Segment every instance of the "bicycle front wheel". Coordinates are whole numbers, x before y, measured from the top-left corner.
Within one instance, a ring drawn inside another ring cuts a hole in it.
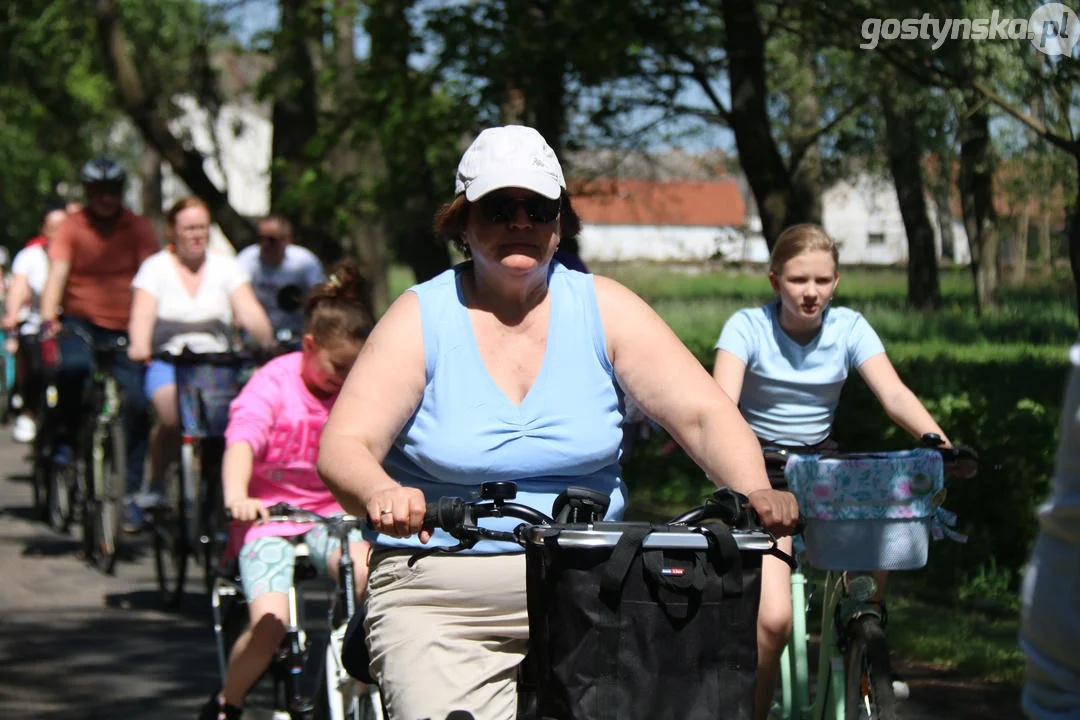
[[[61,533],[67,533],[71,525],[76,505],[78,501],[77,494],[78,480],[76,476],[78,470],[74,462],[58,464],[46,459],[42,459],[34,471],[36,476],[40,473],[44,481],[48,483],[46,494],[46,519],[54,531]]]
[[[896,700],[893,690],[888,648],[880,619],[873,615],[864,615],[851,621],[848,634],[849,641],[846,656],[846,710],[847,720],[897,720]]]
[[[104,573],[111,574],[115,568],[121,531],[124,487],[126,482],[126,447],[121,424],[118,420],[108,423],[102,431],[95,432],[91,448],[90,471],[91,489],[85,522],[88,559]]]
[[[199,511],[202,519],[200,524],[203,534],[199,539],[202,544],[202,559],[205,586],[207,591],[212,587],[217,569],[220,565],[229,541],[229,525],[225,512],[221,476],[221,471],[224,448],[224,438],[206,438],[200,443],[200,491]]]
[[[179,462],[172,462],[165,471],[163,494],[160,505],[153,512],[154,551],[157,581],[164,605],[170,608],[176,606],[182,598],[189,552],[189,544],[186,534],[186,504]]]

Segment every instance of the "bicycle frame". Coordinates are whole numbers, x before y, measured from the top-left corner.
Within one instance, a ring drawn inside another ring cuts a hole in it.
[[[100,383],[102,390],[102,402],[96,416],[91,438],[91,460],[92,464],[90,476],[91,483],[90,492],[94,500],[104,503],[110,500],[112,489],[106,486],[108,479],[105,466],[106,444],[110,438],[113,423],[119,421],[120,396],[117,382],[112,375],[101,370],[95,370],[94,377],[95,387]],[[104,538],[98,538],[106,543],[106,553],[110,556],[116,553],[115,539],[107,532]],[[115,458],[114,462],[119,461],[123,462],[124,458]]]
[[[800,568],[792,572],[791,587],[793,614],[793,627],[791,637],[781,656],[781,686],[782,700],[779,708],[775,708],[783,720],[845,720],[845,671],[843,654],[839,644],[842,640],[841,628],[845,627],[854,608],[844,609],[849,604],[846,584],[842,573],[827,572],[824,581],[824,595],[821,614],[821,634],[817,663],[816,692],[811,705],[808,652],[806,577]]]
[[[320,708],[330,720],[355,720],[361,717],[361,697],[357,682],[345,670],[341,660],[344,637],[349,621],[357,611],[355,564],[349,549],[349,531],[358,524],[358,519],[350,516],[317,519],[317,515],[303,511],[294,511],[306,515],[290,518],[294,521],[316,521],[326,523],[331,540],[340,550],[338,573],[328,614],[328,639],[323,657],[316,667],[306,663],[310,651],[304,613],[304,588],[295,579],[288,593],[288,609],[286,633],[271,663],[282,671],[277,677],[284,679],[284,701],[293,718],[308,718]],[[224,684],[227,671],[227,663],[221,598],[237,596],[240,591],[236,584],[219,578],[215,583],[211,598],[220,674]],[[312,697],[305,695],[304,677],[310,675],[317,667],[320,686]],[[269,510],[274,520],[286,520],[293,508],[277,513],[277,506]],[[298,561],[311,551],[302,540],[295,548]],[[377,713],[382,713],[374,695],[372,701]],[[319,696],[325,691],[325,698]]]

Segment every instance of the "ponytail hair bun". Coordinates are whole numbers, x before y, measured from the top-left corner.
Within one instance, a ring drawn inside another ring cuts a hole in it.
[[[343,259],[332,266],[327,273],[326,280],[312,288],[307,299],[305,309],[305,334],[312,334],[317,344],[322,345],[330,344],[339,340],[362,341],[366,339],[374,326],[374,314],[370,302],[370,285],[362,275],[355,260]]]

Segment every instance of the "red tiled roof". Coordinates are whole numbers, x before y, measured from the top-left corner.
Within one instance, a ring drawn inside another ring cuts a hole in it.
[[[734,179],[726,179],[698,182],[683,181],[663,182],[640,179],[595,179],[570,183],[574,208],[585,224],[668,226],[744,226],[746,218],[746,205]]]

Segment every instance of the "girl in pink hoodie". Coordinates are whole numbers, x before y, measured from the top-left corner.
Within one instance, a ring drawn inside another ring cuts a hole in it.
[[[320,435],[330,409],[373,324],[374,318],[366,303],[356,263],[344,260],[332,269],[326,282],[313,288],[307,301],[302,350],[277,358],[258,370],[231,404],[222,472],[225,504],[243,535],[239,554],[241,577],[252,621],[233,647],[224,688],[205,704],[199,720],[233,720],[240,717],[242,700],[265,670],[287,629],[288,593],[293,577],[296,550],[288,538],[303,535],[317,569],[336,574],[339,551],[332,549],[323,525],[255,522],[268,519],[267,507],[281,501],[325,515],[343,512],[315,470]],[[366,547],[357,534],[350,543],[359,595],[366,584]]]

